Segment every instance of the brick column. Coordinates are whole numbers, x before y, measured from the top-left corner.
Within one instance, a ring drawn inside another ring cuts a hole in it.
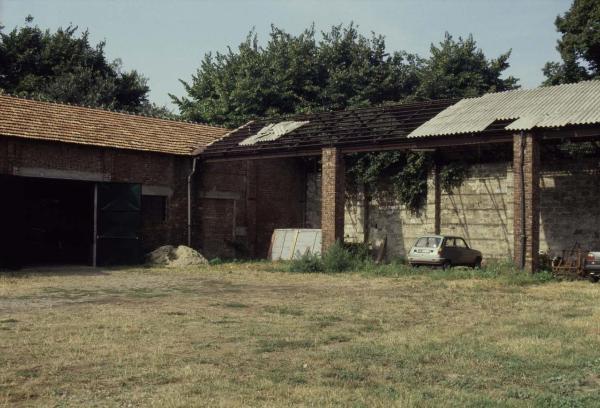
[[[430,176],[432,185],[430,186],[433,191],[433,199],[434,211],[433,226],[434,234],[441,234],[441,193],[440,170],[440,165],[436,163],[434,167]]]
[[[337,148],[324,148],[322,151],[322,185],[321,218],[322,240],[322,251],[326,250],[338,240],[343,241],[344,229],[345,180],[345,169],[343,156]]]
[[[530,133],[513,135],[513,171],[514,183],[513,188],[514,224],[514,263],[528,272],[535,272],[538,268],[539,244],[540,192],[539,187],[540,157],[539,142],[535,135]],[[522,249],[524,246],[524,254]]]
[[[257,257],[261,255],[256,251],[257,245],[257,179],[256,160],[247,160],[245,164],[245,185],[246,225],[247,229],[246,234],[248,249],[249,254],[253,257]]]

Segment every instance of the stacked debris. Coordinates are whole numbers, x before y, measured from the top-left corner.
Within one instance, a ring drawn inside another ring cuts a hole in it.
[[[195,266],[208,265],[208,261],[197,251],[189,247],[182,245],[176,247],[171,245],[166,245],[160,247],[146,255],[146,264],[150,266],[160,267],[177,268]]]

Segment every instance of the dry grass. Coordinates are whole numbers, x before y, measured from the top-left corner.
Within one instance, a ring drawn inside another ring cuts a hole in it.
[[[0,406],[480,406],[597,406],[600,398],[600,286],[582,281],[519,286],[493,279],[434,280],[426,276],[370,277],[349,274],[329,275],[268,272],[269,264],[227,264],[203,270],[166,270],[146,269],[110,270],[97,274],[82,270],[50,270],[19,277],[0,276]]]

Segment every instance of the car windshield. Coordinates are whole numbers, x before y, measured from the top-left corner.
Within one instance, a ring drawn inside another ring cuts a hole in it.
[[[415,245],[415,247],[426,248],[436,248],[440,245],[441,241],[441,237],[423,237],[419,239]]]

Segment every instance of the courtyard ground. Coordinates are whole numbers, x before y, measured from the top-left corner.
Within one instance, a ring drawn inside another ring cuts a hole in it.
[[[284,267],[263,263],[235,263],[197,269],[120,269],[102,270],[63,268],[32,271],[17,275],[0,275],[0,406],[464,406],[596,406],[600,400],[600,286],[584,282],[528,282],[517,279],[481,278],[424,271],[415,274],[379,277],[356,274],[308,274],[276,272]]]

